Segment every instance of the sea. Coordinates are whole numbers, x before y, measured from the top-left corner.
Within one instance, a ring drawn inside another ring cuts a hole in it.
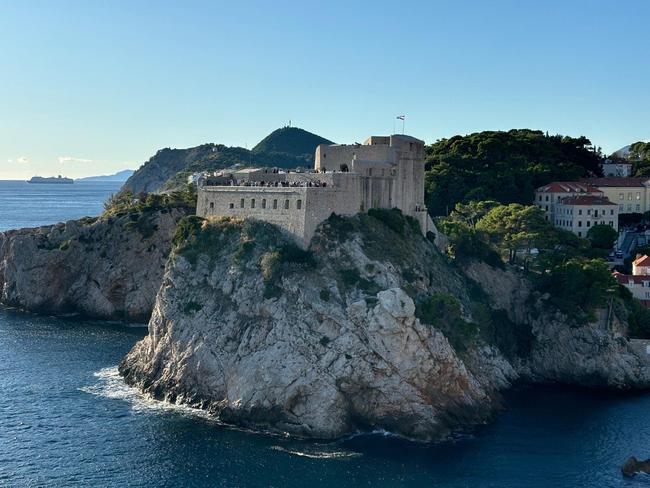
[[[633,393],[614,394],[610,392],[553,386],[519,386],[504,396],[504,408],[491,423],[459,434],[444,442],[426,444],[404,441],[385,432],[357,435],[330,442],[303,441],[228,427],[201,411],[150,400],[124,384],[116,371],[121,358],[146,334],[146,327],[85,320],[79,317],[50,317],[0,308],[0,487],[449,487],[650,487],[650,475],[624,479],[619,468],[628,456],[650,457],[650,394]],[[105,199],[120,188],[117,183],[76,183],[72,185],[30,185],[19,182],[0,182],[0,230],[48,224],[100,213]]]

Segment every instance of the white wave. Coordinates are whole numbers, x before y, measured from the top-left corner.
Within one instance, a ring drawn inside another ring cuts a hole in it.
[[[122,400],[131,404],[132,410],[136,412],[159,411],[177,412],[199,417],[219,423],[217,419],[209,415],[206,411],[184,405],[170,403],[157,400],[140,392],[140,391],[126,384],[120,375],[117,366],[104,368],[92,374],[97,380],[96,384],[78,388],[81,391],[97,396],[106,398]]]
[[[363,454],[353,451],[344,451],[308,450],[304,450],[288,449],[281,446],[272,446],[271,449],[293,455],[313,459],[340,459],[361,457]]]

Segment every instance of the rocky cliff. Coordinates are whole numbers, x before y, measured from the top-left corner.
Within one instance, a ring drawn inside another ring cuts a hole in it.
[[[457,296],[470,303],[462,276],[445,264],[433,246],[406,222],[398,233],[373,217],[361,215],[351,219],[332,219],[321,228],[307,253],[289,245],[274,227],[262,223],[227,220],[208,222],[194,221],[194,228],[186,233],[187,243],[178,248],[170,259],[149,327],[149,335],[135,346],[119,367],[126,380],[158,398],[207,408],[229,423],[328,439],[359,430],[386,429],[411,438],[428,440],[448,434],[452,429],[487,420],[498,404],[498,391],[508,385],[516,373],[495,347],[482,343],[472,350],[456,351],[442,331],[418,319],[415,302],[437,291]],[[463,310],[465,320],[472,321],[470,307]]]
[[[32,229],[23,229],[0,233],[0,303],[32,311],[55,314],[77,313],[96,318],[147,322],[150,316],[171,247],[171,239],[178,221],[189,212],[183,209],[161,209],[127,214],[116,217],[98,219],[90,218]]]
[[[346,219],[334,217],[320,227],[307,253],[292,246],[271,226],[257,222],[189,220],[182,224],[158,294],[147,337],[136,345],[119,367],[128,382],[159,399],[202,407],[233,424],[312,437],[332,438],[362,430],[384,429],[411,438],[425,440],[442,438],[457,428],[486,421],[499,405],[499,392],[518,380],[629,388],[650,386],[648,365],[624,337],[625,325],[608,314],[597,324],[578,325],[559,313],[516,272],[492,268],[477,262],[460,267],[449,263],[408,221],[385,212]]]
[[[601,387],[621,389],[650,387],[650,359],[640,345],[644,341],[628,340],[624,307],[613,300],[608,308],[597,311],[594,323],[580,323],[561,313],[549,302],[549,297],[535,292],[527,279],[512,268],[499,270],[482,263],[474,262],[464,268],[465,274],[478,284],[487,294],[492,307],[503,310],[512,323],[511,331],[520,330],[523,325],[530,331],[528,351],[514,363],[521,380],[532,382],[573,384],[591,387]]]

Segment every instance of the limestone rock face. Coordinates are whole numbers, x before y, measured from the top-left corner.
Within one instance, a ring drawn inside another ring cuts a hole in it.
[[[177,222],[187,214],[185,210],[173,209],[146,212],[137,216],[112,217],[106,220],[85,219],[32,229],[23,229],[0,233],[0,303],[32,311],[55,314],[66,313],[80,313],[95,318],[146,322],[150,316],[171,247],[171,241]]]
[[[228,423],[312,437],[332,438],[362,430],[384,429],[411,438],[427,440],[443,437],[453,429],[487,420],[498,405],[498,390],[509,386],[517,373],[495,348],[484,344],[479,352],[456,351],[441,331],[418,320],[413,297],[439,290],[469,301],[458,273],[445,264],[433,246],[415,232],[403,241],[390,243],[391,233],[365,215],[365,224],[372,227],[367,234],[359,233],[334,241],[331,228],[316,235],[311,250],[317,262],[303,265],[285,264],[282,273],[269,277],[269,250],[282,244],[263,244],[238,229],[222,228],[211,252],[196,254],[177,252],[171,256],[156,303],[147,337],[136,345],[119,367],[128,382],[159,398],[207,408]],[[257,222],[255,234],[270,239],[271,227]],[[377,240],[369,243],[371,233]]]
[[[493,268],[484,263],[473,263],[464,268],[467,275],[481,286],[489,297],[494,307],[505,310],[512,323],[511,328],[513,332],[524,327],[529,331],[530,337],[527,352],[515,361],[515,366],[522,380],[532,382],[573,384],[591,387],[600,387],[620,389],[644,389],[650,387],[650,357],[645,350],[646,341],[627,339],[626,326],[619,318],[615,309],[610,313],[608,309],[597,310],[595,322],[583,324],[578,323],[561,313],[550,303],[547,297],[534,292],[529,282],[512,268],[501,270]]]

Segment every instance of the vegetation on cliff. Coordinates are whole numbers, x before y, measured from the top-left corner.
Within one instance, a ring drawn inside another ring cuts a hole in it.
[[[526,206],[518,204],[500,205],[493,201],[458,204],[450,216],[440,222],[441,230],[447,234],[449,241],[448,254],[462,261],[475,257],[493,263],[503,260],[522,267],[540,292],[549,294],[552,303],[566,314],[580,321],[593,320],[595,309],[609,306],[614,299],[619,300],[624,294],[605,262],[594,257],[594,246],[602,244],[598,231],[592,236],[593,242],[553,226],[544,219],[543,213],[537,206]]]
[[[117,194],[111,195],[108,200],[104,203],[104,211],[101,217],[104,218],[117,217],[130,214],[152,211],[179,208],[195,210],[197,197],[196,186],[191,184],[186,184],[183,188],[167,193],[152,193],[142,192],[136,195],[129,191],[123,191]]]
[[[573,180],[590,175],[600,175],[599,164],[601,160],[600,151],[592,146],[590,141],[584,137],[575,138],[557,135],[550,136],[540,131],[522,129],[505,132],[488,131],[444,139],[428,146],[426,161],[426,200],[429,211],[432,215],[448,215],[457,203],[467,203],[471,201],[493,200],[503,204],[512,203],[526,204],[532,201],[534,189],[555,180]]]

